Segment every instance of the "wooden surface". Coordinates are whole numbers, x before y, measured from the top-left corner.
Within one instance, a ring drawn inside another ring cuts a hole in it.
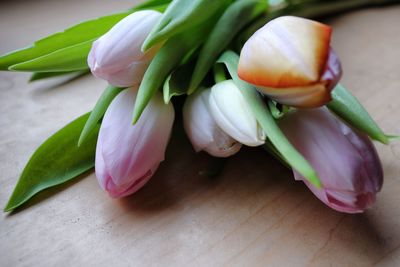
[[[387,147],[377,144],[385,172],[385,184],[374,207],[362,215],[344,215],[331,210],[318,201],[302,183],[294,181],[290,172],[273,160],[260,149],[245,149],[229,160],[222,175],[213,179],[202,177],[197,174],[209,164],[210,157],[202,154],[196,155],[177,124],[165,161],[150,182],[134,196],[121,200],[111,200],[99,187],[93,173],[88,173],[76,182],[60,188],[58,194],[46,193],[35,199],[37,204],[12,215],[2,214],[0,221],[0,266],[323,266],[400,266],[400,142],[394,143]],[[105,86],[104,82],[87,77],[53,89],[49,83],[27,84],[28,74],[0,72],[0,205],[4,207],[24,165],[37,146],[60,127],[91,108]],[[324,20],[335,27],[333,47],[342,59],[345,74],[342,82],[353,91],[387,132],[400,134],[400,6],[356,11]],[[102,1],[92,0],[80,1],[43,0],[39,1],[13,1],[0,3],[0,53],[24,46],[41,37],[79,21],[127,8],[135,1]]]

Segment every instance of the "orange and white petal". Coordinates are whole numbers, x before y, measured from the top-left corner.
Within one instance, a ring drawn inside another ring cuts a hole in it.
[[[264,87],[258,87],[258,90],[264,94],[268,95],[272,99],[282,104],[283,104],[298,108],[314,108],[322,106],[330,101],[331,101],[331,89],[327,87],[324,83],[319,83],[307,86],[299,87],[278,88]]]
[[[326,66],[330,48],[330,43],[332,28],[319,22],[292,16],[284,16],[273,20],[257,31],[245,44],[241,52],[238,70],[239,77],[244,80],[257,86],[273,87],[277,88],[284,87],[311,85],[319,81]]]

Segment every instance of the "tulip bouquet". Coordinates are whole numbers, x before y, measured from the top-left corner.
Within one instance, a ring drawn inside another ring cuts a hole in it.
[[[27,164],[5,209],[11,211],[19,207],[40,191],[68,181],[94,167],[100,185],[111,197],[120,198],[135,193],[151,178],[164,158],[175,117],[175,110],[183,115],[182,124],[196,152],[204,151],[215,157],[225,158],[234,155],[244,146],[261,146],[293,171],[295,179],[303,181],[320,200],[335,210],[350,213],[362,212],[374,203],[376,194],[381,188],[383,180],[382,166],[371,139],[387,144],[394,136],[385,135],[355,97],[339,83],[342,73],[340,61],[330,45],[332,30],[330,26],[308,19],[358,7],[399,2],[391,0],[352,0],[332,1],[310,0],[273,1],[261,0],[149,0],[125,12],[87,21],[35,42],[33,46],[0,56],[0,70],[32,72],[31,81],[61,76],[86,74],[90,71],[96,77],[110,83],[91,112],[78,118],[57,132],[39,147]],[[177,105],[177,100],[184,101],[183,106]]]

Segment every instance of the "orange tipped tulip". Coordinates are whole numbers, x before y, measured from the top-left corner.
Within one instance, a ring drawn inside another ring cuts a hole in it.
[[[241,52],[238,70],[238,74],[241,79],[256,86],[263,93],[283,104],[303,108],[312,108],[322,106],[331,100],[330,92],[334,88],[341,76],[341,66],[338,58],[330,46],[332,29],[328,26],[308,19],[290,16],[284,16],[273,20],[257,31],[245,44]]]

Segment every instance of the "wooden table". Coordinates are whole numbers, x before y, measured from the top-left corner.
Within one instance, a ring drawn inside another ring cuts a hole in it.
[[[177,124],[165,161],[150,182],[134,196],[121,200],[110,199],[99,187],[92,172],[69,184],[35,198],[35,205],[10,215],[2,213],[0,224],[0,266],[250,266],[400,266],[400,142],[387,146],[377,145],[385,171],[385,183],[376,204],[362,215],[344,215],[331,210],[317,200],[302,183],[293,181],[291,172],[280,165],[260,149],[245,149],[229,160],[223,173],[218,178],[208,178],[197,175],[210,163],[210,157],[203,154],[195,154],[181,129],[181,125]],[[55,131],[74,118],[91,109],[105,86],[105,82],[89,77],[76,80],[69,84],[53,87],[55,81],[27,85],[28,74],[1,72],[0,77],[0,205],[4,206],[24,165],[37,146]],[[324,21],[334,26],[334,47],[342,59],[344,70],[343,83],[353,91],[385,130],[390,133],[400,133],[400,6],[355,11]],[[133,0],[107,1],[88,0],[82,1],[41,0],[37,1],[13,1],[0,3],[0,53],[30,44],[34,40],[79,21],[131,7]]]

